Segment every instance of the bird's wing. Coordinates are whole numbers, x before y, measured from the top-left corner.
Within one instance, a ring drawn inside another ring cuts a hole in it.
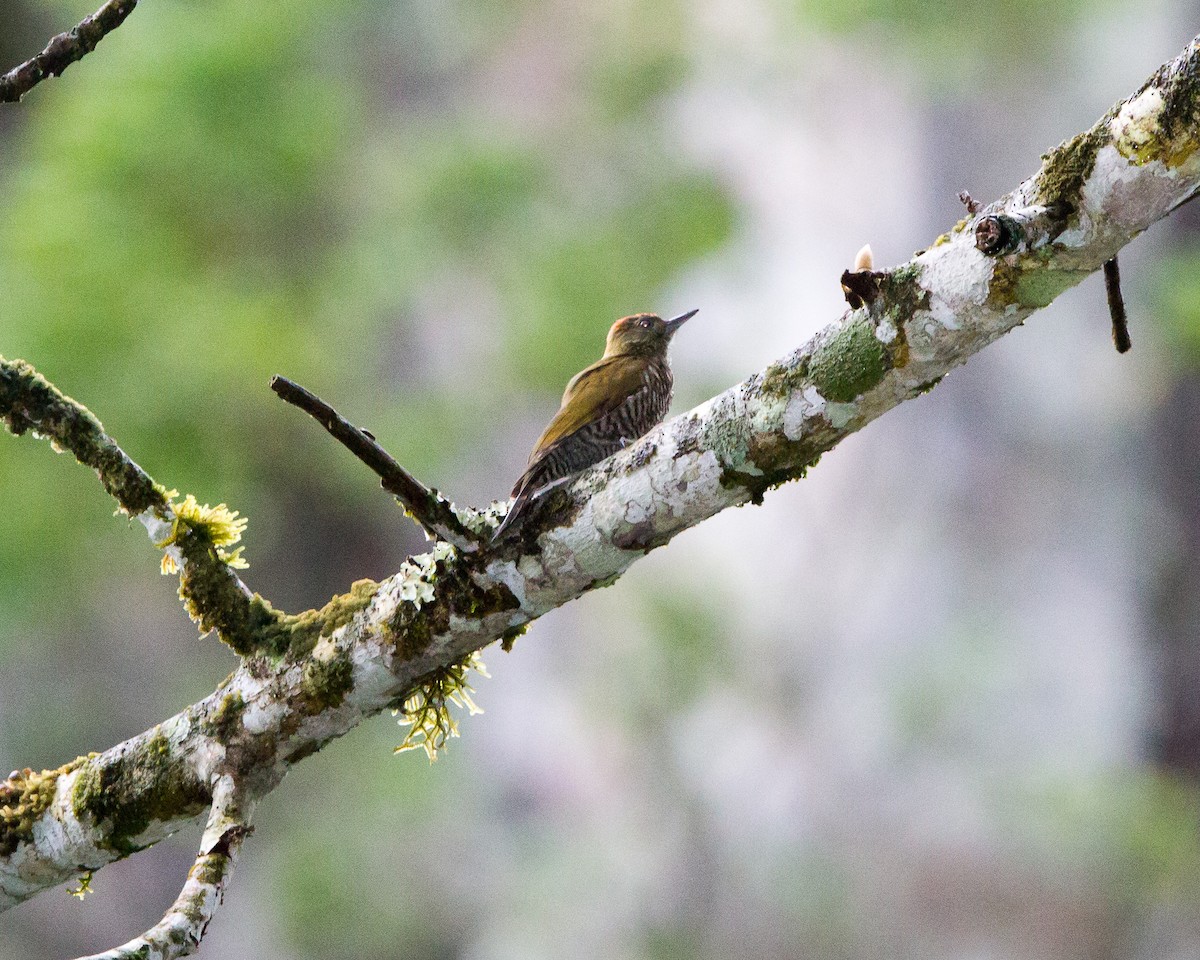
[[[531,464],[542,458],[549,450],[569,437],[587,424],[599,419],[614,410],[633,394],[645,386],[645,362],[638,358],[620,355],[603,359],[583,370],[570,381],[565,391],[560,409],[541,435],[529,458]]]

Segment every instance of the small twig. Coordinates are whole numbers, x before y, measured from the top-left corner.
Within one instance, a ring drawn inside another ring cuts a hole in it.
[[[1104,263],[1103,268],[1108,305],[1112,322],[1112,336],[1114,345],[1118,353],[1125,353],[1131,349],[1131,341],[1128,329],[1126,310],[1120,285],[1120,278],[1118,258],[1115,256]]]
[[[305,388],[282,376],[274,376],[270,382],[271,389],[282,399],[309,414],[356,457],[380,477],[382,487],[396,497],[420,526],[433,536],[445,540],[464,552],[475,552],[487,543],[487,538],[467,528],[455,512],[451,504],[434,489],[425,487],[409,473],[376,442],[372,436],[343,418],[335,409]]]
[[[135,939],[104,953],[85,957],[80,960],[173,960],[191,955],[196,951],[215,912],[222,902],[225,886],[231,874],[241,842],[252,832],[248,806],[239,804],[233,780],[223,776],[214,789],[213,803],[197,858],[179,895],[158,924]]]
[[[17,102],[30,90],[47,77],[61,75],[67,67],[91,52],[108,33],[120,26],[137,5],[138,0],[109,0],[97,12],[89,16],[72,29],[51,38],[44,50],[0,77],[0,102]]]

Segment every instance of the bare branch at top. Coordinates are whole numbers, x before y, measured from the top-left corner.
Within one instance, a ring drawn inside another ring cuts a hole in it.
[[[109,0],[101,8],[70,30],[53,37],[41,52],[0,77],[0,102],[19,102],[23,96],[44,79],[59,76],[72,64],[91,52],[106,35],[121,25],[137,5],[138,0]]]

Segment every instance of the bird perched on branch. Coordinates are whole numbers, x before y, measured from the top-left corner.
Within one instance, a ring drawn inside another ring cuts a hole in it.
[[[521,518],[532,498],[547,485],[605,459],[646,433],[663,419],[671,400],[673,380],[667,356],[668,345],[676,331],[699,310],[692,310],[667,322],[655,314],[637,314],[619,319],[610,329],[603,358],[580,372],[567,384],[560,409],[535,444],[526,469],[512,489],[513,504],[492,538],[497,540]]]

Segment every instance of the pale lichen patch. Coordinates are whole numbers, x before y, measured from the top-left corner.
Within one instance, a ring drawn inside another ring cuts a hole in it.
[[[1108,124],[1116,148],[1124,156],[1138,165],[1157,157],[1161,146],[1158,142],[1161,132],[1160,119],[1165,102],[1161,91],[1155,86],[1149,86],[1136,97],[1125,103]]]
[[[825,408],[825,402],[816,388],[810,385],[789,397],[782,418],[782,427],[785,437],[791,441],[797,441],[804,435],[807,423],[813,418],[821,415]]]
[[[875,337],[882,343],[886,345],[890,345],[897,339],[899,332],[897,327],[890,318],[884,317],[875,329]]]
[[[842,429],[858,416],[858,407],[854,402],[844,403],[829,402],[826,407],[826,416],[832,426],[836,429]]]
[[[289,710],[286,703],[256,698],[248,703],[242,715],[242,723],[246,732],[250,734],[261,734],[278,727],[280,719]]]
[[[518,568],[522,574],[527,579],[537,579],[545,576],[545,570],[543,565],[536,556],[531,555],[527,555],[520,558],[518,564]]]
[[[434,582],[436,578],[437,564],[454,556],[454,547],[440,540],[429,553],[411,557],[403,563],[395,580],[399,598],[403,601],[411,603],[418,609],[424,604],[432,601],[435,596]]]
[[[940,297],[931,298],[929,315],[945,330],[956,331],[960,329],[960,325],[956,311],[947,301]],[[932,333],[934,328],[928,327],[927,332]]]

